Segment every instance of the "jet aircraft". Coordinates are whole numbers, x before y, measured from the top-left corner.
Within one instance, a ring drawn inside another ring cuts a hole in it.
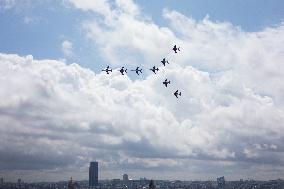
[[[140,70],[138,66],[135,70],[131,70],[131,71],[135,71],[138,76],[140,71],[141,74],[142,72],[142,67]]]
[[[122,75],[124,75],[124,73],[127,73],[127,69],[123,69],[125,68],[123,67],[119,70]]]
[[[174,45],[173,49],[176,54],[178,50],[179,51],[180,51],[180,47],[176,48],[178,47],[175,45]]]
[[[164,57],[162,61],[161,61],[164,66],[165,66],[167,62],[169,65],[169,63]]]
[[[171,84],[169,83],[171,82],[166,79],[163,83],[167,88],[168,84]]]
[[[179,92],[178,90],[174,92],[174,94],[176,97],[177,99],[179,95],[180,96],[181,96],[181,92]]]
[[[159,69],[158,67],[157,69],[154,65],[152,69],[149,69],[154,72],[156,75],[156,71],[160,70]]]
[[[105,71],[108,75],[110,71],[111,73],[112,71],[113,70],[109,68],[109,67],[108,65],[107,68],[104,70],[101,71]]]

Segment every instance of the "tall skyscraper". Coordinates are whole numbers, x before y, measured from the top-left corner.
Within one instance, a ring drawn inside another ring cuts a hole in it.
[[[89,173],[89,185],[90,187],[95,186],[99,185],[98,184],[98,162],[90,162]]]
[[[75,184],[72,179],[72,177],[71,177],[68,183],[67,188],[70,189],[75,189]]]
[[[154,180],[151,179],[149,185],[149,189],[155,189],[156,187],[154,183]]]
[[[18,188],[21,189],[21,179],[19,177],[18,182]]]
[[[217,180],[218,188],[221,189],[225,188],[225,177],[224,176],[217,178]]]
[[[123,174],[123,181],[128,181],[129,179],[127,174]]]

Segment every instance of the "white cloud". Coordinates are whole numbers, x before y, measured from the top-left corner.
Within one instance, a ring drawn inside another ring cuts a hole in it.
[[[23,20],[24,23],[29,24],[33,22],[35,20],[31,17],[27,16],[25,16]]]
[[[23,18],[23,22],[26,24],[31,24],[36,23],[40,21],[40,18],[39,17],[31,16],[24,16]]]
[[[76,8],[81,9],[85,11],[93,11],[105,16],[110,15],[111,13],[110,6],[107,2],[109,1],[107,0],[95,0],[91,1],[85,0],[70,0],[70,4],[71,2]]]
[[[123,62],[131,64],[147,64],[150,62],[155,62],[160,59],[160,57],[167,54],[170,48],[166,48],[174,44],[177,40],[169,28],[161,28],[155,24],[141,13],[139,7],[131,1],[120,1],[118,0],[111,4],[107,1],[102,2],[98,4],[92,1],[89,6],[79,1],[71,1],[76,8],[83,10],[91,10],[101,16],[93,20],[84,22],[83,26],[87,32],[88,37],[96,41],[100,47],[101,52],[105,55],[105,59],[111,63],[115,64],[119,64],[119,62]],[[106,7],[104,12],[100,7]]]
[[[10,9],[16,5],[16,0],[1,0],[0,3],[0,9],[2,9],[6,10]]]
[[[67,55],[67,57],[72,55],[73,53],[73,45],[70,41],[66,40],[64,40],[61,45],[62,49],[62,53],[63,52],[66,57]]]
[[[108,76],[103,73],[95,75],[92,71],[82,68],[76,64],[67,65],[62,62],[51,60],[34,60],[31,56],[23,57],[1,54],[0,58],[1,66],[1,76],[0,83],[4,90],[0,93],[0,97],[5,100],[0,103],[1,119],[1,133],[2,145],[0,151],[2,157],[13,156],[21,157],[16,165],[24,170],[26,165],[31,169],[60,167],[74,165],[83,166],[94,157],[101,162],[107,170],[111,170],[118,166],[126,167],[130,170],[137,166],[141,169],[159,170],[166,166],[170,169],[176,169],[178,175],[178,169],[184,170],[184,166],[194,166],[185,160],[195,159],[206,162],[211,161],[224,162],[224,169],[231,169],[233,165],[225,163],[231,160],[236,170],[243,171],[237,166],[243,162],[255,162],[268,164],[272,167],[282,165],[283,154],[277,150],[283,148],[281,140],[283,127],[282,123],[284,119],[282,107],[277,107],[272,103],[272,99],[254,94],[251,89],[240,88],[238,96],[219,85],[220,77],[211,78],[207,72],[200,71],[190,66],[183,67],[175,66],[165,69],[164,73],[175,82],[168,90],[161,85],[164,75],[150,75],[144,80],[133,81],[118,74]],[[183,96],[177,101],[171,93],[176,88],[183,89]],[[274,159],[269,158],[269,150],[275,153]],[[43,146],[48,155],[48,159],[38,158],[47,156],[43,150]],[[0,161],[6,164],[5,158]],[[199,169],[207,169],[200,165]],[[256,148],[259,144],[263,148]],[[7,149],[16,149],[11,152]],[[28,159],[33,161],[32,166]],[[256,171],[257,167],[250,172]]]

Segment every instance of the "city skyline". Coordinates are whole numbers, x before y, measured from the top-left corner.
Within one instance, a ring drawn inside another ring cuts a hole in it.
[[[224,175],[227,180],[249,179],[264,180],[284,178],[284,100],[283,96],[284,64],[284,2],[279,0],[265,1],[251,0],[247,2],[240,1],[182,0],[178,2],[167,0],[158,0],[153,2],[142,0],[62,0],[55,1],[16,0],[0,0],[0,7],[0,114],[0,178],[16,181],[19,177],[24,181],[54,181],[65,180],[71,177],[75,180],[88,180],[90,162],[99,162],[99,180],[117,178],[126,173],[130,179],[144,177],[155,179],[180,180],[213,180]],[[109,74],[103,71],[108,66],[113,70]],[[137,74],[133,70],[138,67],[143,70]]]
[[[279,179],[275,180],[266,181],[244,180],[242,179],[238,181],[226,181],[224,177],[220,177],[215,181],[186,181],[176,180],[172,181],[166,180],[155,180],[157,181],[147,179],[133,180],[122,180],[118,179],[106,180],[101,180],[96,187],[90,187],[88,181],[74,181],[71,177],[69,181],[51,182],[24,183],[20,179],[17,183],[5,182],[0,184],[0,189],[20,189],[18,188],[33,189],[37,188],[44,189],[65,188],[72,189],[88,189],[92,188],[109,189],[109,188],[116,189],[126,188],[133,189],[137,189],[144,188],[153,189],[157,188],[172,189],[176,188],[185,189],[194,189],[198,188],[217,189],[248,189],[252,188],[259,189],[278,189],[283,188],[284,184],[284,180]]]

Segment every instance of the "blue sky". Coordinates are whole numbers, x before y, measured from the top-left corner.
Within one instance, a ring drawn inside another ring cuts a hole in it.
[[[103,65],[108,64],[99,54],[96,44],[87,40],[80,26],[83,19],[92,18],[93,14],[79,11],[64,5],[63,1],[46,1],[40,2],[34,1],[26,2],[5,10],[0,10],[0,24],[1,28],[0,35],[0,51],[6,53],[16,53],[22,55],[32,54],[36,58],[42,59],[45,58],[66,58],[62,53],[61,46],[62,41],[67,40],[73,43],[73,47],[76,52],[75,56],[67,58],[68,63],[76,62],[86,67],[96,71],[100,70],[101,66],[93,63],[94,60],[100,60]],[[179,1],[163,0],[152,1],[140,0],[135,1],[146,15],[150,17],[158,26],[166,26],[167,22],[162,16],[163,9],[166,8],[176,10],[181,13],[196,20],[202,20],[206,15],[210,15],[210,20],[222,22],[229,22],[245,31],[252,32],[261,30],[266,27],[277,26],[283,21],[284,13],[284,2],[280,0],[265,1],[251,0],[246,2],[241,0],[232,1],[220,0],[217,1],[205,0],[198,1],[188,0]]]
[[[208,14],[212,20],[223,22],[223,21],[230,22],[235,25],[240,26],[243,30],[248,31],[257,31],[263,29],[264,27],[276,25],[283,20],[283,10],[284,5],[283,1],[277,0],[268,1],[262,0],[259,1],[257,0],[244,1],[240,0],[231,1],[221,0],[214,1],[206,0],[196,1],[192,0],[184,1],[177,1],[179,2],[168,0],[163,1],[161,0],[155,1],[155,3],[146,0],[144,1],[138,1],[138,3],[145,7],[145,11],[155,19],[159,23],[163,23],[163,20],[159,16],[162,9],[166,7],[177,10],[183,14],[198,20],[204,18]]]
[[[95,160],[99,161],[100,179],[111,178],[118,178],[124,173],[128,173],[131,178],[147,177],[157,179],[212,180],[224,175],[229,180],[238,180],[242,178],[265,179],[284,178],[284,97],[284,65],[284,1],[272,1],[257,0],[245,1],[205,0],[201,1],[183,0],[178,1],[162,0],[153,1],[139,0],[60,0],[56,1],[48,0],[41,1],[31,0],[0,0],[0,99],[6,99],[0,102],[0,176],[7,180],[15,180],[21,177],[25,181],[45,181],[68,180],[71,176],[76,180],[87,179],[89,162]],[[124,66],[129,70],[141,65],[144,74],[137,76],[133,71],[122,76],[117,70],[108,75],[100,70],[107,65],[116,68]],[[161,69],[156,75],[147,69],[155,65]],[[175,53],[171,50],[174,43],[181,47],[181,51]],[[162,67],[160,60],[166,56],[170,63]],[[172,82],[167,88],[162,83],[166,78]],[[183,94],[178,99],[173,95],[177,89]]]

